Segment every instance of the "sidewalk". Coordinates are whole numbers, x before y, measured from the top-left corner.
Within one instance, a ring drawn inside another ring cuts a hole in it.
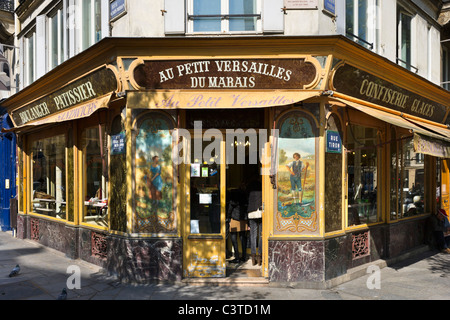
[[[115,278],[106,276],[99,267],[79,260],[70,260],[61,253],[27,240],[16,239],[8,232],[0,232],[0,300],[56,300],[72,273],[67,273],[67,268],[72,265],[79,266],[81,273],[80,289],[68,290],[68,300],[258,300],[379,300],[411,299],[416,300],[441,299],[450,299],[450,255],[432,251],[428,251],[401,263],[381,269],[380,276],[380,289],[368,289],[367,281],[371,273],[328,290],[281,288],[270,285],[260,286],[212,286],[190,285],[184,283],[136,285],[119,283]],[[9,278],[9,273],[17,263],[21,266],[21,272],[17,277]]]

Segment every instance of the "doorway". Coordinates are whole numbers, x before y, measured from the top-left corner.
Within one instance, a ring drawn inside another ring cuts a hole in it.
[[[231,215],[227,214],[230,207],[230,202],[235,194],[240,193],[243,204],[242,210],[246,213],[248,196],[248,189],[251,183],[258,184],[262,190],[261,169],[258,154],[260,142],[258,136],[250,138],[246,136],[233,137],[233,140],[227,139],[226,129],[242,129],[248,134],[249,125],[255,125],[254,129],[257,133],[259,128],[263,128],[264,110],[246,110],[237,114],[227,110],[200,110],[187,110],[186,115],[186,127],[191,133],[188,149],[190,153],[190,163],[184,166],[184,214],[185,226],[183,238],[183,260],[184,276],[188,278],[236,277],[234,276],[249,277],[261,276],[261,264],[253,265],[251,257],[249,222],[242,223],[242,228],[230,230],[231,224]],[[215,129],[223,135],[220,142],[213,139],[205,139],[208,129]],[[197,130],[199,120],[201,124],[201,131]],[[193,128],[196,121],[197,127]]]
[[[226,146],[227,154],[230,154],[229,149],[233,148],[234,157],[233,161],[227,162],[226,169],[226,244],[227,276],[235,277],[238,276],[261,276],[261,261],[258,249],[261,244],[260,240],[262,229],[262,219],[249,219],[248,213],[251,206],[249,206],[250,192],[258,191],[262,198],[262,190],[261,167],[259,162],[253,163],[251,160],[251,155],[255,150],[250,140],[242,139],[242,141],[236,138],[233,142],[227,141]],[[255,243],[252,253],[251,235],[254,231]],[[243,162],[239,161],[239,156],[242,156]]]

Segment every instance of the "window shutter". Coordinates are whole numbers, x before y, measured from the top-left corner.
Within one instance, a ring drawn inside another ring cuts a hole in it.
[[[42,76],[46,73],[46,67],[47,63],[46,58],[46,15],[41,15],[36,17],[36,56],[35,54],[36,59],[35,63],[36,67],[36,80]]]
[[[186,25],[185,21],[186,17],[185,8],[185,0],[165,0],[164,16],[165,30],[165,34],[184,34]]]
[[[284,13],[282,10],[284,4],[283,0],[262,0],[262,18],[263,32],[270,33],[280,33],[284,32]]]

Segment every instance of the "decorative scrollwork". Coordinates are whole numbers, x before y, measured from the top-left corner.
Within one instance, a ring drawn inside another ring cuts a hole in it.
[[[31,218],[30,221],[30,239],[35,241],[39,241],[40,237],[39,236],[39,219],[33,218]]]
[[[369,237],[369,231],[366,231],[361,233],[352,235],[352,258],[355,259],[366,256],[370,254]]]
[[[102,234],[94,232],[92,232],[91,235],[91,255],[102,259],[106,259],[107,255],[107,245],[106,236]]]

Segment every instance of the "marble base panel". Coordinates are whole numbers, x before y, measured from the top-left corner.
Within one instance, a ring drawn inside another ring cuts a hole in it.
[[[374,226],[364,230],[356,231],[328,239],[316,240],[269,240],[269,282],[292,283],[308,284],[317,283],[324,283],[347,274],[348,270],[360,266],[382,259],[391,259],[402,255],[425,244],[427,235],[427,217],[422,217],[390,225],[386,224]],[[362,251],[355,254],[355,239],[361,238],[366,240],[362,246],[364,248],[356,248]]]
[[[282,240],[280,241],[269,241],[268,263],[269,275],[269,281],[274,282],[319,282],[324,280],[324,246],[323,241],[292,241]]]
[[[21,239],[29,239],[43,245],[61,252],[71,259],[80,259],[104,268],[108,273],[118,276],[123,282],[143,283],[156,280],[161,281],[180,281],[182,277],[182,242],[181,238],[154,239],[138,239],[115,236],[102,232],[85,228],[69,226],[62,223],[30,216],[18,215],[17,237]]]
[[[181,281],[182,277],[182,240],[178,238],[172,239],[140,239],[118,238],[111,238],[106,267],[109,273],[114,275],[124,282],[143,283],[150,281]]]
[[[426,243],[428,236],[428,216],[390,224],[382,224],[363,230],[351,232],[328,239],[310,240],[274,239],[268,240],[268,278],[271,283],[322,283],[345,275],[351,269],[381,259],[395,258]],[[151,281],[182,281],[183,269],[182,253],[183,247],[182,238],[133,238],[118,236],[81,227],[71,226],[56,221],[18,214],[16,237],[23,239],[30,239],[46,246],[62,252],[70,259],[80,259],[101,266],[111,275],[115,275],[124,282],[144,283]],[[362,244],[362,250],[355,258],[355,236],[368,240]]]

